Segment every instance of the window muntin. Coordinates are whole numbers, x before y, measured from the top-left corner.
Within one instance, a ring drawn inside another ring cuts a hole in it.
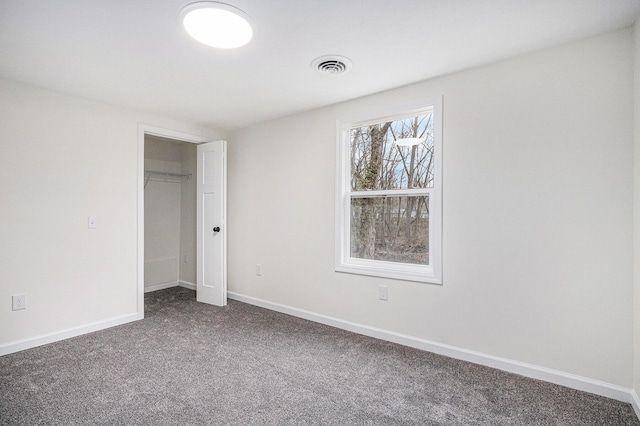
[[[336,215],[336,271],[441,284],[441,136],[442,98],[438,97],[416,106],[391,110],[368,119],[338,122],[338,167]]]

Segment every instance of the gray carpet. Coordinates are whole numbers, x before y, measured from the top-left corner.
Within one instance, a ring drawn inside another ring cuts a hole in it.
[[[145,295],[146,316],[144,320],[13,354],[0,358],[0,425],[68,424],[195,425],[211,424],[252,425],[640,425],[630,405],[585,393],[343,331],[234,301],[224,309],[196,303],[195,292],[181,288],[172,288]]]

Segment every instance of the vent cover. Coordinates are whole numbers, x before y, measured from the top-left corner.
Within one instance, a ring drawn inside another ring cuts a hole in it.
[[[329,75],[337,75],[342,74],[350,70],[352,66],[352,62],[348,58],[340,56],[332,55],[328,56],[323,56],[316,59],[311,63],[312,68],[322,74]]]

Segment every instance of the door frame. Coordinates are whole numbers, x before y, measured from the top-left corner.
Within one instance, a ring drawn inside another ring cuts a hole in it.
[[[136,303],[137,309],[137,319],[144,319],[144,144],[145,135],[157,136],[183,142],[198,144],[212,141],[212,139],[201,136],[150,125],[138,123],[137,169],[137,299]]]

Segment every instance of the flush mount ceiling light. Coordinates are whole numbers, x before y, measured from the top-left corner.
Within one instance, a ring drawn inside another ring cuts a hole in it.
[[[395,141],[396,145],[404,147],[410,147],[418,145],[424,142],[425,141],[421,138],[400,138],[402,139],[398,139]]]
[[[248,43],[252,38],[254,32],[250,17],[241,10],[227,4],[216,2],[198,2],[187,5],[180,11],[180,20],[185,30],[191,37],[204,44],[217,48],[230,49],[240,47]]]

